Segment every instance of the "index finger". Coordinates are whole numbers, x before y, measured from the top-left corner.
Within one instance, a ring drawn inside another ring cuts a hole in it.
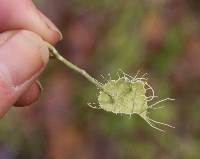
[[[62,36],[60,32],[54,24],[43,14],[37,9],[31,0],[11,0],[13,1],[7,0],[0,0],[0,32],[9,31],[7,30],[24,29],[29,30],[38,34],[45,40],[52,44],[54,44],[58,42],[58,41],[62,39]]]

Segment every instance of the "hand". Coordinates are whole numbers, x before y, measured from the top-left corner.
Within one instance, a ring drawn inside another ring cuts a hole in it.
[[[30,104],[37,100],[40,94],[41,90],[40,84],[36,80],[45,67],[48,62],[49,56],[49,52],[47,47],[44,41],[47,41],[52,44],[54,44],[63,38],[61,34],[54,24],[39,11],[35,7],[31,0],[0,0],[0,117],[2,117],[9,109],[12,105],[21,106],[29,105]]]

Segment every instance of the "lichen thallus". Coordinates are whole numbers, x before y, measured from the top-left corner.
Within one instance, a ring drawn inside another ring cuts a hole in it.
[[[51,44],[47,43],[48,47],[50,51],[50,55],[58,60],[64,64],[71,69],[83,76],[90,82],[92,83],[99,89],[98,102],[97,106],[93,106],[90,102],[89,106],[96,109],[102,109],[106,111],[112,112],[116,114],[122,114],[131,115],[129,116],[136,114],[140,116],[142,118],[153,128],[158,130],[162,132],[164,132],[165,131],[155,126],[154,124],[158,124],[167,126],[173,128],[175,128],[173,126],[151,119],[148,115],[150,110],[162,108],[163,107],[156,107],[156,105],[162,102],[169,100],[173,100],[175,99],[168,98],[161,100],[160,100],[155,103],[151,105],[148,105],[148,102],[153,100],[155,97],[153,88],[148,84],[146,78],[144,77],[138,78],[136,73],[135,77],[128,75],[121,71],[122,72],[122,76],[119,75],[119,78],[116,80],[109,79],[105,84],[101,83],[91,76],[84,70],[78,67],[60,55],[59,53]],[[151,91],[151,95],[147,95],[147,91]]]

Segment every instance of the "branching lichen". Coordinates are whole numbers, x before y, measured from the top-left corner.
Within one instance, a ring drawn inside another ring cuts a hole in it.
[[[98,81],[87,73],[85,70],[81,69],[66,59],[62,57],[54,47],[48,43],[47,44],[48,46],[52,56],[57,59],[63,63],[68,67],[85,77],[85,78],[96,86],[100,91],[98,97],[98,104],[91,104],[90,102],[89,106],[96,109],[103,109],[103,110],[117,114],[124,114],[132,116],[132,115],[136,114],[138,115],[146,121],[151,127],[160,131],[164,132],[165,131],[159,128],[154,124],[158,124],[163,125],[173,128],[175,128],[173,126],[160,122],[156,121],[152,119],[148,116],[150,110],[162,108],[160,107],[155,107],[160,103],[169,100],[173,100],[175,99],[168,98],[161,100],[158,101],[151,105],[148,105],[148,102],[153,100],[155,97],[153,88],[148,84],[146,78],[144,78],[144,76],[140,78],[136,75],[135,77],[131,77],[131,76],[124,73],[116,80],[111,80],[113,79],[108,80],[107,82],[103,84]],[[148,95],[147,95],[149,91],[152,93]]]

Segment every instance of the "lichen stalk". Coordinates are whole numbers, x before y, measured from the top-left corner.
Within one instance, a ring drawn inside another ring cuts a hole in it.
[[[80,74],[85,77],[85,78],[96,86],[101,89],[103,89],[102,86],[103,85],[99,82],[88,73],[85,70],[78,67],[66,59],[62,56],[61,55],[51,44],[47,43],[48,47],[50,51],[51,55],[52,56],[59,60],[60,61],[68,67],[74,71]]]

